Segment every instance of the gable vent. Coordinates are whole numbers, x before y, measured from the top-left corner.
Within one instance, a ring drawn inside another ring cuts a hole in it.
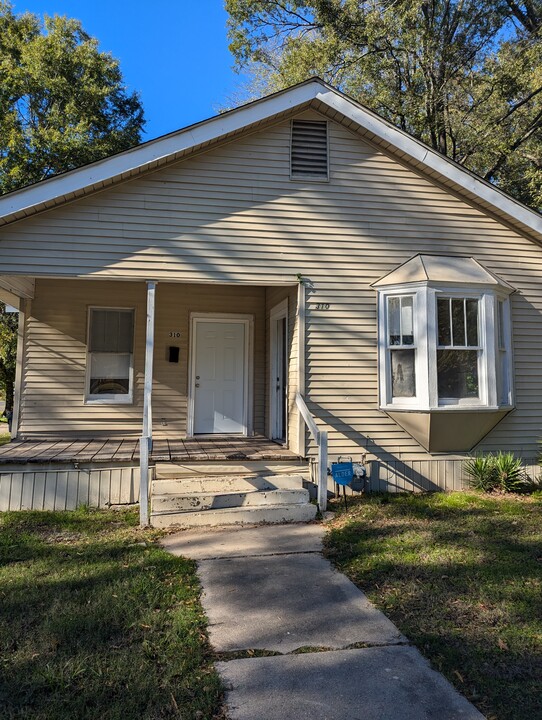
[[[320,121],[293,120],[291,136],[291,178],[301,178],[328,179],[328,141],[327,122]]]

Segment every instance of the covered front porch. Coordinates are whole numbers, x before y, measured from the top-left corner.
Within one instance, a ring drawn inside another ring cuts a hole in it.
[[[74,471],[101,473],[107,467],[113,478],[117,467],[130,485],[129,498],[139,498],[142,524],[148,523],[148,502],[158,464],[209,463],[230,464],[225,473],[232,472],[234,462],[298,464],[306,455],[305,434],[307,420],[313,436],[320,435],[302,400],[305,371],[305,286],[296,280],[274,285],[107,280],[35,278],[26,297],[20,297],[20,332],[13,431],[14,440],[0,451],[0,472],[13,472],[20,467],[22,484],[50,467],[52,483],[65,471],[71,473],[67,482],[79,484],[84,475],[75,477]],[[132,489],[136,476],[139,486],[137,493]],[[324,473],[328,463],[320,462]]]

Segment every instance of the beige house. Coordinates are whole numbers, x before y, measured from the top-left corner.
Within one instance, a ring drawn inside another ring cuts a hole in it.
[[[21,310],[13,442],[0,453],[0,506],[47,506],[47,482],[61,483],[66,499],[115,503],[115,498],[96,485],[96,477],[123,477],[131,488],[117,498],[136,500],[140,463],[145,493],[148,461],[152,479],[156,464],[193,460],[298,463],[320,456],[311,477],[323,484],[328,463],[342,455],[366,461],[369,488],[398,490],[460,487],[462,458],[471,451],[513,450],[528,460],[536,457],[542,426],[542,217],[315,78],[270,97],[0,198],[0,298]]]

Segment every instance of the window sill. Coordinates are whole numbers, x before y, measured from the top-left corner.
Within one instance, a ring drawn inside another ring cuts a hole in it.
[[[113,398],[103,397],[105,398],[85,398],[84,405],[133,405],[133,398],[129,397],[125,399]]]
[[[513,405],[506,405],[494,406],[467,404],[449,404],[432,407],[392,404],[387,405],[381,405],[379,409],[385,412],[407,412],[422,413],[475,412],[509,412],[516,407]]]

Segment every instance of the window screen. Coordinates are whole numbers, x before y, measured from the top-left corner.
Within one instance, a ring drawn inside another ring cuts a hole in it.
[[[90,316],[90,352],[109,353],[131,353],[133,342],[133,325],[134,317],[133,310],[92,309]]]

